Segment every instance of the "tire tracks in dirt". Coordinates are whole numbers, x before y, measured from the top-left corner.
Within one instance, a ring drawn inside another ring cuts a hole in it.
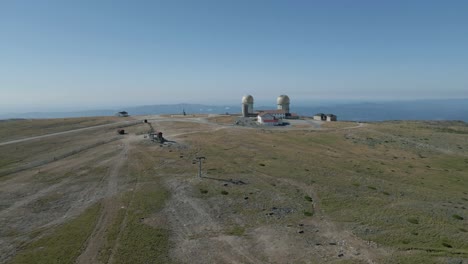
[[[274,177],[254,169],[250,169],[252,173],[256,174],[258,176],[271,180],[275,180],[295,187],[312,197],[313,201],[312,205],[314,212],[314,216],[311,218],[304,221],[305,225],[313,225],[320,231],[320,235],[330,241],[334,241],[339,247],[339,252],[348,257],[362,261],[371,264],[377,263],[378,259],[388,255],[387,251],[381,248],[377,248],[377,244],[370,242],[366,242],[348,230],[339,227],[328,218],[320,207],[320,198],[314,190],[312,186],[291,179]]]
[[[121,126],[128,126],[135,125],[140,123],[140,121],[122,121],[124,122],[119,122],[113,123],[94,126],[87,127],[76,129],[65,131],[52,133],[43,135],[30,137],[14,140],[4,142],[0,142],[0,146],[19,143],[27,141],[41,139],[49,137],[57,136],[71,133],[82,132],[88,130],[116,126],[114,127]]]
[[[377,248],[376,244],[372,242],[363,240],[348,230],[340,227],[327,217],[320,207],[320,198],[314,189],[313,186],[302,183],[289,178],[274,177],[250,167],[245,168],[252,173],[256,178],[270,184],[272,180],[281,182],[299,189],[304,193],[312,197],[313,201],[312,206],[315,213],[313,217],[303,221],[304,225],[313,226],[319,230],[321,238],[335,244],[331,249],[326,249],[324,257],[332,259],[341,254],[347,258],[362,261],[371,264],[377,263],[378,259],[390,255],[384,248]],[[230,164],[226,160],[225,164]]]
[[[248,245],[247,240],[225,235],[223,233],[224,226],[209,213],[209,210],[200,198],[190,197],[191,189],[191,183],[179,177],[174,177],[165,181],[165,185],[171,193],[171,197],[163,210],[162,214],[168,217],[171,229],[174,233],[172,238],[175,246],[172,250],[172,255],[182,263],[265,263],[247,249],[251,246]],[[204,257],[200,258],[200,252],[204,252]]]
[[[120,225],[118,234],[113,246],[112,245],[111,253],[107,262],[108,263],[114,263],[115,258],[117,252],[120,245],[120,241],[122,237],[123,231],[128,221],[129,209],[131,209],[133,204],[136,191],[140,182],[140,176],[139,178],[140,173],[136,173],[137,176],[133,185],[132,191],[132,195],[129,202],[127,203],[126,207],[126,211],[123,219]],[[140,160],[139,159],[135,159],[135,164],[139,169],[143,168]],[[164,166],[164,164],[160,164],[162,165],[155,167],[159,169]],[[146,158],[147,157],[143,155],[143,157],[145,157]]]
[[[110,169],[107,184],[104,201],[103,199],[99,218],[93,231],[86,243],[86,247],[76,260],[76,263],[83,264],[94,263],[98,263],[99,251],[104,244],[106,239],[106,234],[108,227],[116,217],[119,209],[119,204],[114,197],[118,191],[118,182],[122,167],[126,162],[128,158],[129,142],[127,138],[122,141],[123,143],[122,151],[117,158],[117,160]]]

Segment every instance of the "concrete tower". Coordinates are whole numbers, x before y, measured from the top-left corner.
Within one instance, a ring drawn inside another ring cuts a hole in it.
[[[246,95],[242,97],[242,116],[247,117],[248,117],[248,114],[253,113],[253,106],[254,100],[252,96],[250,95]]]
[[[290,109],[289,107],[290,105],[290,100],[288,96],[286,95],[280,95],[277,99],[277,109],[286,111],[285,112],[285,113],[289,113]]]

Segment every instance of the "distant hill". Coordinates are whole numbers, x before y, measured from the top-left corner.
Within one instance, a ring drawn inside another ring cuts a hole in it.
[[[362,121],[408,120],[460,120],[468,122],[468,99],[454,99],[450,100],[432,100],[410,101],[380,102],[369,102],[346,104],[326,105],[318,107],[311,106],[295,107],[292,110],[302,115],[312,115],[316,113],[332,113],[337,115],[339,120]]]
[[[311,116],[317,113],[332,113],[337,115],[339,120],[360,121],[410,120],[460,120],[468,122],[468,99],[448,99],[446,100],[429,100],[378,102],[340,103],[328,103],[319,105],[315,102],[308,104],[297,105],[291,104],[291,111],[298,113],[300,115]],[[120,109],[111,109],[68,112],[37,112],[0,114],[0,119],[21,118],[52,118],[75,117],[100,116],[109,116],[113,115],[118,111],[126,110],[130,115],[163,114],[180,114],[184,110],[189,114],[197,113],[208,114],[240,113],[240,105],[228,105],[220,106],[197,104],[173,104],[171,105],[150,105],[129,107]],[[275,108],[274,104],[269,106],[255,106],[255,109],[270,109]]]
[[[214,113],[212,114],[230,113],[235,108],[232,106],[213,106],[198,104],[174,104],[172,105],[150,105],[129,107],[118,109],[107,109],[83,111],[65,112],[38,112],[14,113],[0,114],[0,119],[21,118],[54,118],[77,117],[104,116],[110,116],[115,115],[116,112],[121,111],[126,111],[131,115],[163,114],[180,114],[185,110],[186,114],[201,113]],[[240,112],[240,106],[236,106],[233,113]]]

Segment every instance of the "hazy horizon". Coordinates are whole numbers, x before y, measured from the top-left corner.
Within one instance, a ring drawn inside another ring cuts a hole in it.
[[[0,115],[17,114],[21,114],[37,112],[39,113],[44,112],[81,112],[88,111],[111,110],[124,110],[127,108],[131,108],[149,106],[155,106],[168,105],[172,106],[181,105],[201,105],[223,107],[235,107],[239,105],[239,112],[240,110],[240,100],[237,102],[232,101],[220,102],[184,102],[159,104],[151,103],[146,104],[106,105],[73,106],[56,106],[52,107],[48,106],[28,106],[16,109],[9,109],[0,107]],[[372,104],[387,103],[399,103],[416,102],[423,103],[427,102],[458,101],[468,101],[468,98],[457,98],[435,99],[392,99],[370,99],[326,99],[296,100],[292,100],[292,108],[299,107],[314,107],[340,105],[365,104],[368,103]],[[276,107],[276,97],[273,97],[268,100],[259,100],[255,98],[255,107]]]
[[[468,26],[468,1],[394,1],[390,2],[358,1],[313,2],[309,1],[170,1],[64,1],[52,0],[47,2],[35,1],[7,1],[0,5],[0,111],[5,112],[105,108],[123,106],[187,103],[216,104],[236,104],[244,94],[252,94],[259,102],[273,100],[280,94],[288,94],[293,102],[321,100],[346,100],[357,101],[468,98],[468,80],[465,75],[468,70]]]

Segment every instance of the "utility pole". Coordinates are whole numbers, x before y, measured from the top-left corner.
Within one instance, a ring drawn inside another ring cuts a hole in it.
[[[206,158],[202,156],[198,156],[197,158],[196,156],[196,160],[197,160],[199,165],[198,176],[200,178],[202,178],[202,160],[205,159],[206,159]]]

